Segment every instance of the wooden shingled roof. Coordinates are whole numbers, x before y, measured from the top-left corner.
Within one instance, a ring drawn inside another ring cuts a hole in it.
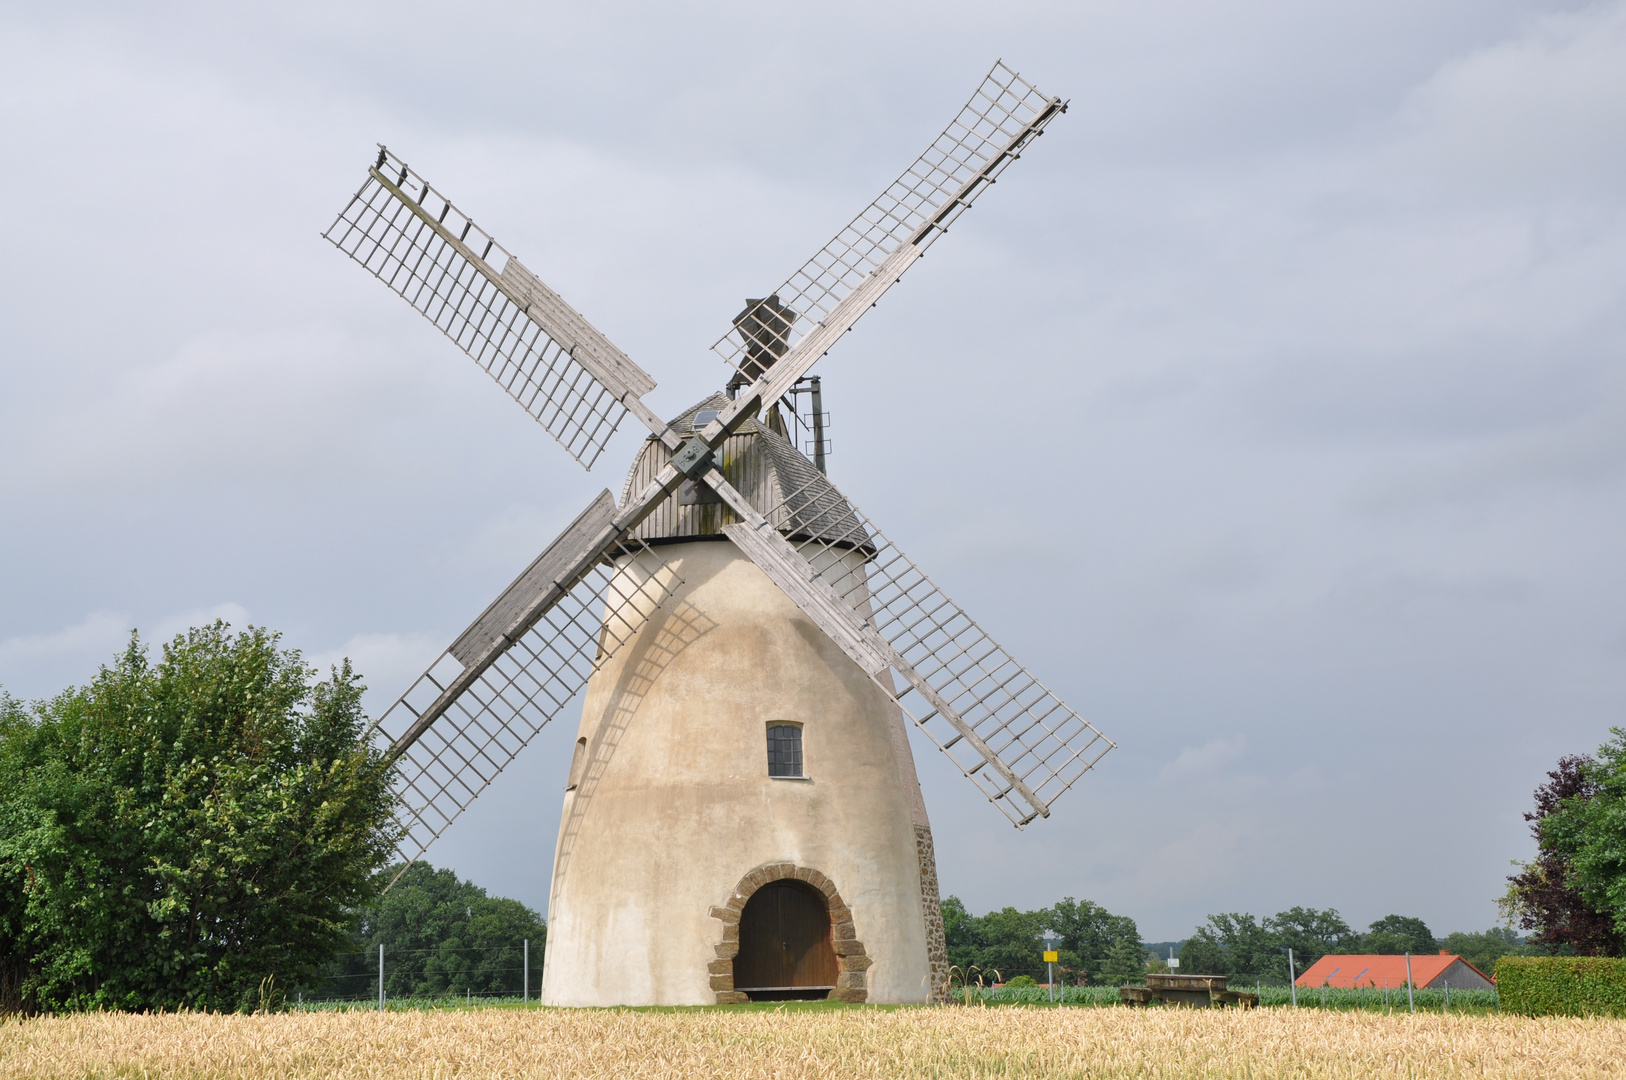
[[[842,547],[866,548],[870,538],[845,500],[813,464],[786,439],[754,418],[746,420],[721,446],[717,457],[724,476],[752,505],[788,537],[817,539]],[[722,528],[739,520],[724,503],[688,482],[683,489],[668,498],[633,531],[633,537],[652,543],[725,537]],[[670,461],[671,452],[653,436],[642,447],[622,489],[622,506]],[[681,436],[693,434],[695,416],[704,409],[724,409],[730,400],[720,391],[688,409],[670,423]]]

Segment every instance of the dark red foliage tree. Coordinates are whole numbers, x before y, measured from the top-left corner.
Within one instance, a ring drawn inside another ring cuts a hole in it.
[[[1569,882],[1569,859],[1543,840],[1542,822],[1567,798],[1591,798],[1596,792],[1596,783],[1587,778],[1585,768],[1592,760],[1585,755],[1561,757],[1556,769],[1547,773],[1549,780],[1534,791],[1535,811],[1524,814],[1540,847],[1538,857],[1510,879],[1510,895],[1519,914],[1520,928],[1532,931],[1531,942],[1553,949],[1573,949],[1577,955],[1621,956],[1623,943],[1610,915],[1593,910]]]

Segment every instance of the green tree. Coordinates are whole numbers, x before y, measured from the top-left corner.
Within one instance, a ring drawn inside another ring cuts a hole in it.
[[[1355,951],[1359,938],[1335,909],[1320,910],[1295,906],[1265,920],[1264,925],[1277,951],[1284,954],[1288,947],[1292,949],[1295,966],[1301,972],[1326,954]]]
[[[1564,799],[1540,823],[1540,840],[1568,863],[1566,881],[1592,910],[1608,917],[1618,938],[1626,937],[1626,729],[1611,728],[1611,738],[1600,747],[1595,758],[1581,767],[1589,790],[1586,797],[1576,795]]]
[[[538,913],[516,900],[489,896],[483,888],[459,879],[454,872],[419,862],[408,868],[383,897],[354,913],[350,938],[353,952],[328,972],[315,991],[318,997],[367,998],[376,994],[378,947],[384,945],[386,994],[390,997],[460,995],[519,995],[525,990],[523,943],[530,940],[531,994],[539,988],[547,927]]]
[[[1531,951],[1512,928],[1495,927],[1480,933],[1453,932],[1441,941],[1440,946],[1453,955],[1458,955],[1487,975],[1494,974],[1495,960],[1504,955],[1529,955]]]
[[[982,942],[975,961],[985,972],[997,970],[1005,980],[1024,974],[1037,979],[1044,974],[1042,935],[1046,922],[1044,911],[1023,912],[1009,906],[984,916],[979,920]]]
[[[1510,877],[1507,892],[1499,902],[1505,918],[1532,932],[1528,945],[1563,955],[1620,956],[1625,938],[1610,912],[1600,910],[1580,892],[1569,850],[1560,850],[1556,840],[1570,837],[1568,822],[1589,816],[1587,809],[1577,805],[1599,795],[1597,777],[1602,774],[1591,757],[1568,755],[1560,758],[1555,769],[1547,772],[1547,781],[1534,791],[1534,810],[1523,815],[1539,845],[1536,858],[1528,863],[1515,863],[1521,872]],[[1549,822],[1562,808],[1567,812],[1549,828]]]
[[[1135,920],[1124,916],[1116,916],[1099,905],[1087,900],[1081,901],[1068,897],[1048,910],[1044,925],[1060,937],[1060,954],[1064,969],[1079,976],[1086,976],[1102,983],[1122,982],[1143,975],[1145,971],[1145,952]]]
[[[1032,976],[1043,970],[1041,937],[1044,921],[1040,912],[1021,912],[1011,906],[982,916],[972,916],[957,897],[951,896],[942,902],[949,963],[965,971],[976,965],[990,981],[996,970],[1004,980],[1023,974]]]
[[[1421,919],[1391,914],[1371,923],[1367,934],[1361,935],[1359,946],[1362,952],[1374,954],[1395,955],[1403,953],[1422,954],[1435,953],[1439,947],[1431,931]]]
[[[1102,976],[1098,981],[1111,985],[1142,981],[1147,971],[1147,954],[1137,935],[1135,939],[1123,937],[1114,942],[1108,952],[1101,970]]]
[[[253,627],[234,636],[220,622],[176,637],[153,665],[138,638],[89,685],[27,707],[7,697],[0,709],[0,969],[6,970],[14,1008],[235,1009],[259,1005],[263,992],[307,980],[345,945],[350,909],[376,895],[376,873],[393,847],[388,765],[365,744],[360,682],[347,663],[319,684],[296,651],[279,649],[277,635]]]
[[[1254,916],[1246,913],[1223,913],[1209,916],[1206,925],[1197,928],[1180,949],[1180,973],[1185,974],[1211,974],[1286,977],[1286,957],[1269,927]]]
[[[1145,952],[1134,920],[1116,915],[1089,901],[1077,901],[1070,897],[1051,908],[1027,912],[1008,907],[979,916],[971,915],[956,896],[941,901],[949,963],[965,971],[974,965],[988,974],[997,971],[1006,980],[1022,975],[1042,980],[1047,972],[1042,958],[1044,934],[1047,929],[1059,936],[1060,977],[1084,977],[1110,984],[1145,975]]]
[[[969,913],[960,899],[951,895],[941,901],[947,957],[949,964],[964,971],[977,962],[978,951],[982,944],[979,919]]]
[[[1212,925],[1197,928],[1187,940],[1181,944],[1178,953],[1179,973],[1197,975],[1237,975],[1230,956]]]

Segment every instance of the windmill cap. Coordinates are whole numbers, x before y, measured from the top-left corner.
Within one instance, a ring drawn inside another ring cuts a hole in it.
[[[870,550],[871,539],[844,497],[815,466],[784,437],[754,417],[746,420],[718,448],[715,459],[725,476],[747,501],[788,536],[819,540],[839,547]],[[701,485],[689,480],[670,496],[633,531],[635,537],[652,543],[724,538],[723,527],[737,520],[725,504]],[[670,459],[671,451],[653,436],[644,443],[628,475],[622,494],[622,504],[652,481]],[[670,422],[675,433],[687,437],[729,405],[729,398],[719,391],[690,407]]]

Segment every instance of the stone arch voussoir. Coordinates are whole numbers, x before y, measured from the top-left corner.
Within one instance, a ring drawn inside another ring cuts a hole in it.
[[[829,994],[829,1000],[862,1003],[868,1000],[867,971],[874,963],[856,935],[851,912],[833,882],[823,872],[789,863],[769,863],[756,867],[742,878],[724,904],[710,908],[710,916],[722,923],[722,940],[715,946],[715,957],[708,965],[711,986],[718,1004],[743,1003],[749,1000],[748,995],[735,989],[734,962],[740,948],[739,931],[741,916],[747,902],[756,891],[771,882],[786,879],[798,880],[819,891],[826,899],[832,926],[832,943],[839,965],[837,987]]]

